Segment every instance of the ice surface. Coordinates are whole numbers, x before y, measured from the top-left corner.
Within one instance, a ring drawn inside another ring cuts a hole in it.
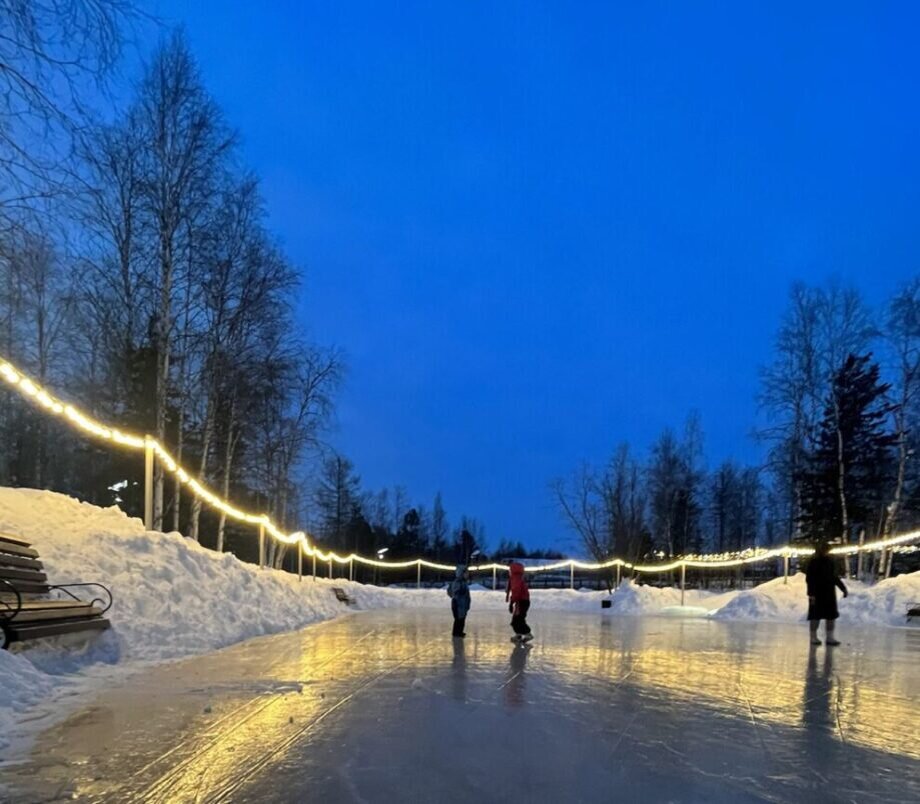
[[[382,588],[350,583],[342,579],[299,582],[289,574],[266,571],[203,548],[177,534],[146,532],[142,523],[115,508],[103,509],[48,491],[0,488],[0,528],[32,540],[38,547],[52,578],[58,581],[101,580],[113,589],[116,603],[110,614],[114,629],[106,634],[29,643],[18,655],[0,654],[0,759],[10,754],[12,738],[25,738],[89,694],[155,662],[204,653],[260,635],[291,631],[347,612],[331,593],[330,585],[345,586],[361,609],[376,610],[392,607],[446,611],[447,599],[442,589]],[[604,616],[657,614],[688,617],[712,616],[722,619],[800,621],[805,617],[806,603],[803,576],[793,576],[785,585],[781,578],[752,590],[719,595],[687,589],[684,607],[680,607],[680,590],[623,583]],[[907,601],[920,600],[920,572],[866,588],[853,584],[854,594],[841,603],[842,622],[902,624]],[[533,590],[534,607],[596,615],[605,593],[564,590]],[[504,595],[479,588],[474,590],[472,612],[504,612]]]
[[[448,612],[418,609],[359,613],[293,633],[259,638],[207,655],[152,668],[104,692],[39,739],[31,760],[0,772],[15,801],[326,801],[673,801],[920,801],[920,630],[840,626],[842,648],[810,650],[805,625],[575,614],[541,610],[536,603],[530,619],[538,639],[530,649],[510,645],[507,612],[472,611],[466,641],[450,640]]]

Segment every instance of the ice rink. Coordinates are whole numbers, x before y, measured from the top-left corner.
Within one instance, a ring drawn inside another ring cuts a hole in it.
[[[810,650],[805,626],[645,617],[633,618],[540,612],[538,598],[530,619],[537,638],[529,649],[511,645],[507,614],[472,610],[465,641],[451,641],[449,611],[411,610],[358,613],[295,633],[253,640],[220,652],[152,669],[101,695],[40,738],[29,762],[5,769],[0,778],[15,790],[14,801],[301,802],[604,801],[681,802],[746,801],[920,802],[920,629],[840,629],[842,648]]]

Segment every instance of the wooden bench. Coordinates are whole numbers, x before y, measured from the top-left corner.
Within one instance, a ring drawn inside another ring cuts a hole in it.
[[[50,584],[37,551],[30,543],[14,535],[0,533],[0,648],[4,649],[14,642],[86,631],[100,631],[109,628],[110,624],[103,616],[112,604],[112,595],[106,587],[96,583]]]
[[[339,601],[348,605],[354,605],[356,602],[356,600],[348,595],[345,590],[339,587],[333,587],[332,591],[337,599]]]
[[[912,602],[908,603],[907,622],[910,622],[912,618],[920,618],[920,602]]]

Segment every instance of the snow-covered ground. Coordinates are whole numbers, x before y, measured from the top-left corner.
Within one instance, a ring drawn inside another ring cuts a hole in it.
[[[37,546],[50,578],[57,583],[98,580],[111,588],[116,602],[109,615],[114,628],[100,636],[33,643],[13,652],[0,652],[0,751],[11,724],[35,703],[98,688],[107,679],[143,668],[150,663],[209,652],[253,637],[293,630],[349,611],[332,595],[331,586],[345,587],[360,609],[448,607],[444,589],[379,588],[340,580],[312,580],[256,567],[206,549],[175,533],[146,532],[141,522],[114,508],[102,509],[53,492],[0,488],[0,531],[19,535]],[[711,616],[720,619],[803,620],[807,609],[803,577],[799,574],[784,584],[781,578],[751,590],[718,594],[687,590],[684,607],[680,607],[680,591],[626,583],[614,594],[611,609],[600,609],[605,593],[567,590],[535,590],[532,594],[534,609],[626,615],[663,614]],[[851,597],[841,603],[842,623],[902,624],[907,602],[920,599],[920,572],[867,587],[853,583]],[[474,588],[472,610],[505,608],[504,595]]]

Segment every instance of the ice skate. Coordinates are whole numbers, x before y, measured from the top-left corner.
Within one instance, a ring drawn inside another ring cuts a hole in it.
[[[826,645],[830,647],[840,646],[841,642],[840,641],[833,638],[828,638],[826,641]]]
[[[521,637],[521,642],[525,643],[529,642],[534,639],[533,635],[531,634],[526,634]]]
[[[822,641],[820,639],[816,638],[812,638],[810,641],[810,645],[813,646],[820,646],[822,645]]]
[[[522,641],[522,637],[520,635],[514,634],[509,640],[513,643],[519,643]]]

